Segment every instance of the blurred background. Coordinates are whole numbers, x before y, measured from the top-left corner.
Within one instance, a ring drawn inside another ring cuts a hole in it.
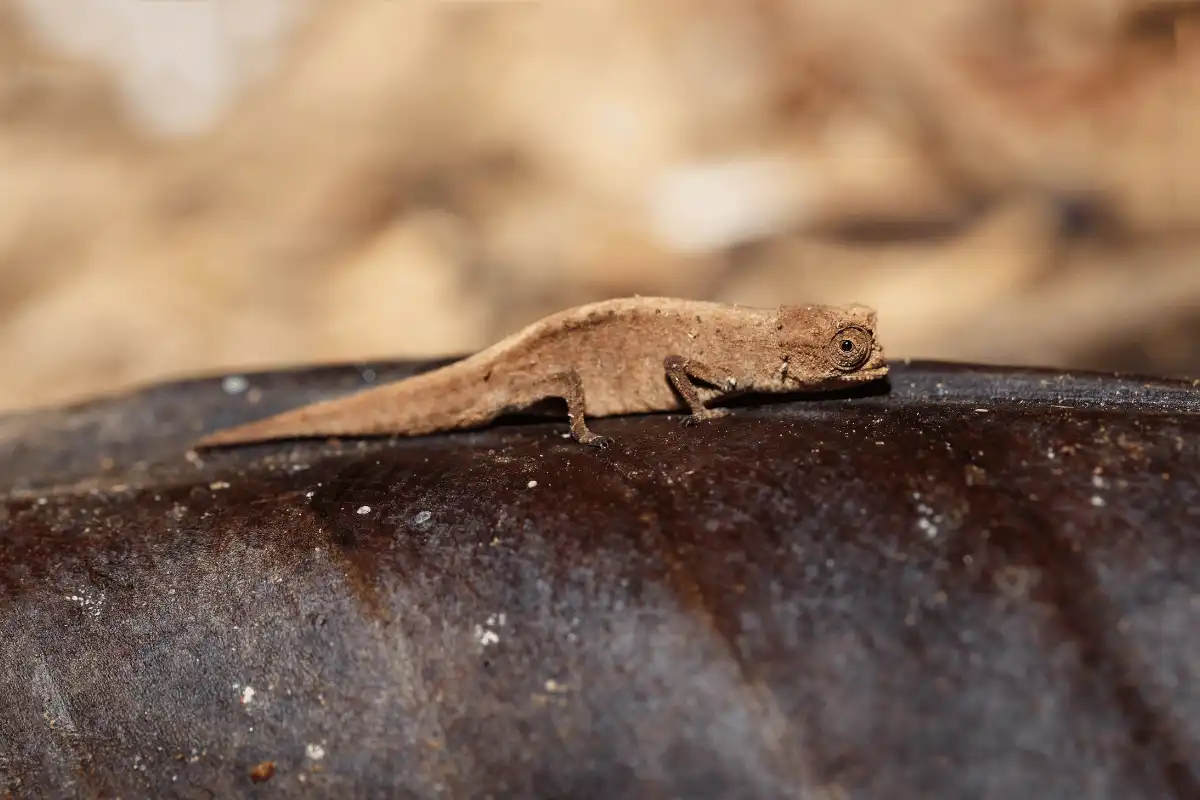
[[[763,305],[785,302],[864,302],[878,307],[888,355],[1181,374],[1200,374],[1200,4],[1149,0],[769,0],[0,0],[0,409],[69,402],[158,379],[308,363],[464,354],[562,307],[618,295],[661,294]]]

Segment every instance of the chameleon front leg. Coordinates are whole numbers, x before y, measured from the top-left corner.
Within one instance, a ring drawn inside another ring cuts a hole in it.
[[[664,367],[668,380],[687,405],[691,413],[683,422],[689,425],[702,421],[724,417],[730,413],[728,409],[710,409],[703,406],[693,379],[727,391],[734,391],[737,387],[737,379],[724,370],[678,355],[669,355],[664,360]]]

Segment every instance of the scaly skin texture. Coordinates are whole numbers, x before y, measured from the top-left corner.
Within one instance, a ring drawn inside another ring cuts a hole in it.
[[[584,418],[687,410],[689,423],[726,415],[727,410],[707,408],[713,401],[747,393],[767,394],[838,389],[886,376],[887,364],[874,334],[876,312],[864,306],[784,306],[768,309],[668,298],[639,297],[610,300],[569,309],[543,319],[472,356],[438,369],[347,397],[311,405],[215,433],[199,441],[198,447],[224,446],[281,439],[385,435],[413,436],[483,426],[504,414],[520,411],[547,399],[565,400],[573,437],[580,443],[604,447],[610,441],[589,431]]]

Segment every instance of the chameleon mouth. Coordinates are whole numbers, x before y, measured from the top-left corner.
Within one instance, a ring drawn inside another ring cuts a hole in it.
[[[851,373],[846,374],[834,379],[833,383],[850,384],[857,384],[875,381],[886,377],[889,372],[888,366],[885,364],[877,366],[868,366]]]
[[[888,366],[884,364],[879,366],[865,368],[850,376],[853,380],[863,382],[881,379],[887,376],[889,372]]]

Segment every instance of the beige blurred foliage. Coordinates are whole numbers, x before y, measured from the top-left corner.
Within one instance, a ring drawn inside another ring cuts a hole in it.
[[[878,307],[890,355],[1200,373],[1200,169],[1188,143],[1200,140],[1200,17],[1188,2],[1000,0],[914,0],[901,6],[854,0],[379,0],[352,3],[312,0],[276,60],[256,73],[212,126],[187,137],[157,133],[104,60],[68,53],[30,23],[32,0],[0,0],[0,375],[0,408],[64,402],[166,377],[317,362],[460,353],[481,346],[554,309],[615,295],[651,293],[771,305],[784,301],[866,302]],[[243,0],[220,13],[250,13],[267,0]]]

